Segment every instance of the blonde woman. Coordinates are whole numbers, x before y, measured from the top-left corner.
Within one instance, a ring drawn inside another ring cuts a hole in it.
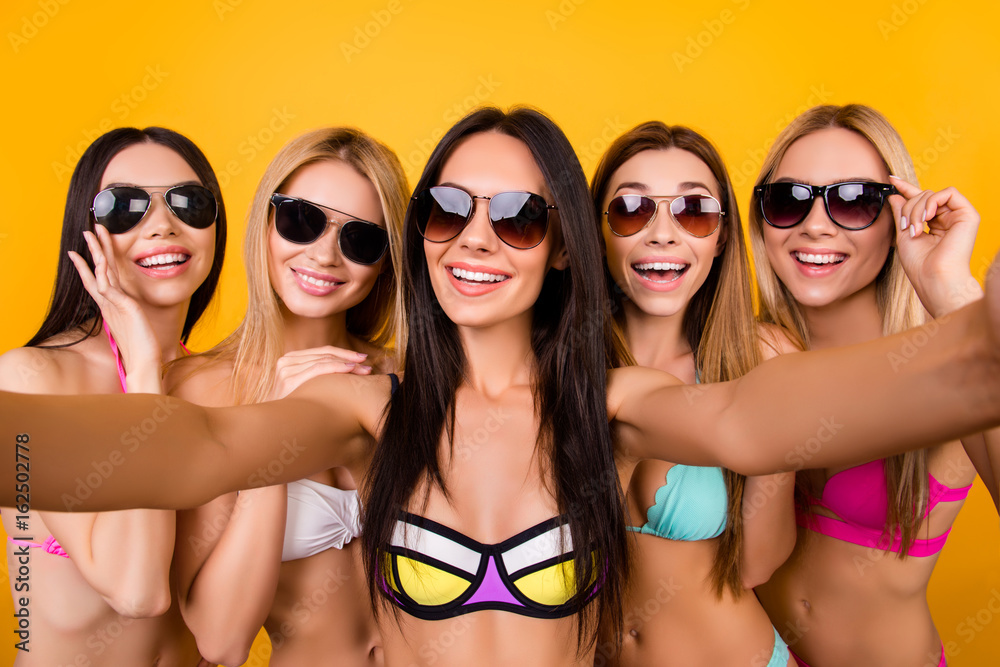
[[[400,253],[400,230],[408,192],[402,168],[392,150],[361,132],[350,128],[327,128],[306,133],[287,144],[269,165],[257,189],[248,217],[244,251],[249,293],[248,311],[241,326],[212,352],[175,365],[173,394],[204,405],[239,405],[280,398],[310,378],[323,373],[387,373],[396,369],[393,343],[404,343],[395,272]],[[265,467],[246,480],[249,491],[223,496],[194,511],[179,513],[178,530],[181,610],[205,657],[228,666],[242,664],[262,623],[272,642],[271,666],[317,664],[335,657],[340,665],[381,665],[380,649],[358,553],[359,511],[355,479],[343,468],[334,468],[285,485],[272,486],[274,469]],[[289,441],[287,456],[296,456],[296,443]]]
[[[735,197],[722,157],[705,137],[688,128],[653,121],[639,125],[618,138],[603,156],[590,187],[605,242],[607,277],[615,319],[623,331],[635,364],[661,369],[690,384],[725,381],[743,375],[767,357],[790,347],[776,326],[757,329],[753,306],[748,258]],[[789,555],[796,539],[792,500],[794,472],[748,478],[719,468],[697,468],[650,460],[639,463],[628,482],[629,529],[634,535],[635,567],[625,601],[624,651],[615,659],[619,665],[707,665],[734,664],[788,665],[789,653],[750,589],[766,580]]]
[[[855,344],[908,330],[924,320],[918,292],[932,315],[941,315],[983,295],[967,270],[979,219],[969,203],[953,188],[936,193],[918,190],[912,163],[898,134],[880,113],[861,105],[815,107],[801,115],[780,134],[765,160],[751,204],[750,232],[755,251],[763,320],[786,327],[800,349],[818,350]],[[849,468],[810,465],[811,450],[800,454],[795,464],[820,468],[800,473],[799,540],[793,555],[766,585],[756,589],[761,600],[801,663],[822,667],[864,664],[914,666],[945,664],[944,650],[927,605],[926,589],[937,558],[976,474],[960,442],[954,441]],[[826,434],[827,440],[851,437],[846,424]],[[897,354],[896,365],[910,362]],[[923,234],[925,220],[931,233]]]

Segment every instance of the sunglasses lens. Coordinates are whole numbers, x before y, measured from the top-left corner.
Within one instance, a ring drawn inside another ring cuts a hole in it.
[[[623,195],[614,198],[609,204],[608,213],[608,223],[613,232],[620,236],[631,236],[642,230],[653,217],[656,209],[656,204],[654,200],[640,195]]]
[[[509,246],[519,249],[529,249],[538,245],[544,238],[547,229],[548,209],[544,198],[536,194],[524,192],[502,192],[492,197],[489,204],[491,224],[498,237]]]
[[[469,194],[456,188],[446,187],[435,187],[422,191],[416,198],[415,220],[419,231],[426,240],[439,243],[448,241],[456,237],[463,229],[471,217],[472,198]]]
[[[675,199],[670,204],[670,210],[675,219],[684,230],[696,237],[706,237],[712,234],[719,226],[721,215],[721,204],[712,197],[701,195],[686,195]]]
[[[848,229],[862,229],[872,224],[878,216],[883,206],[883,197],[882,192],[876,185],[869,183],[846,183],[830,188],[827,192],[827,199],[830,215],[835,222]]]
[[[785,228],[793,226],[800,222],[807,216],[812,205],[813,197],[811,189],[798,184],[790,183],[773,183],[764,186],[760,198],[761,211],[766,221],[771,225],[778,228]]]
[[[145,190],[129,187],[114,187],[102,191],[97,194],[93,202],[93,211],[96,222],[102,225],[112,234],[117,234],[126,232],[134,227],[141,221],[150,205],[150,196]]]
[[[327,224],[326,214],[316,206],[304,201],[273,195],[272,202],[275,206],[275,227],[278,233],[285,239],[293,243],[308,244],[317,240],[325,231]]]
[[[209,228],[216,221],[217,213],[217,202],[212,192],[207,188],[197,185],[184,185],[171,188],[164,195],[167,204],[176,217],[189,226],[199,229]]]
[[[388,235],[385,229],[373,224],[361,221],[352,220],[343,224],[340,230],[339,242],[341,251],[347,259],[358,264],[370,265],[380,261],[388,246]]]

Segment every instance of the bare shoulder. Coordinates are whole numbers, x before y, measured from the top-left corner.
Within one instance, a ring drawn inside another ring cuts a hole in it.
[[[88,359],[78,346],[62,348],[24,347],[12,349],[0,356],[0,389],[13,392],[35,394],[65,394],[69,388],[71,393],[76,393],[82,378],[87,377]]]
[[[770,359],[783,354],[802,351],[793,340],[789,332],[779,325],[768,323],[758,323],[758,331],[761,343],[761,350],[764,360]]]
[[[682,381],[670,374],[660,370],[637,366],[629,366],[609,370],[607,374],[607,401],[609,418],[614,419],[623,404],[645,396],[651,392],[671,386],[684,385]]]
[[[164,388],[168,394],[190,402],[209,407],[218,407],[232,405],[233,401],[232,380],[233,363],[230,359],[222,359],[209,355],[194,355],[176,360],[168,366],[164,376]]]

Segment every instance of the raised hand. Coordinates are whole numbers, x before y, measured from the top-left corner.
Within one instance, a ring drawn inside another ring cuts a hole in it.
[[[351,373],[361,375],[371,374],[371,367],[363,364],[368,355],[332,346],[323,346],[289,352],[278,360],[276,366],[276,379],[268,400],[275,400],[286,396],[308,380],[321,375],[339,373]]]
[[[933,316],[939,317],[981,297],[983,292],[970,272],[971,257],[980,220],[978,212],[964,196],[952,186],[939,191],[922,190],[899,178],[891,177],[892,183],[901,194],[889,197],[890,206],[897,224],[896,243],[902,265],[924,306]],[[924,232],[925,223],[928,231]]]
[[[162,360],[160,347],[150,324],[138,302],[121,289],[118,270],[109,233],[102,225],[96,225],[97,233],[83,232],[95,265],[93,273],[84,259],[73,250],[68,253],[78,272],[85,288],[99,306],[103,318],[114,336],[122,361],[130,376],[134,377],[140,373],[152,375],[159,381]]]

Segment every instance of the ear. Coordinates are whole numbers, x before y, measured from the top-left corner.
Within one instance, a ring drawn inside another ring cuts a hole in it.
[[[560,243],[560,249],[554,253],[550,260],[550,267],[559,270],[564,270],[568,268],[569,263],[568,252],[564,244]]]
[[[717,257],[721,256],[721,255],[725,249],[727,242],[728,242],[729,230],[727,226],[723,226],[720,232],[716,247],[714,256]]]

